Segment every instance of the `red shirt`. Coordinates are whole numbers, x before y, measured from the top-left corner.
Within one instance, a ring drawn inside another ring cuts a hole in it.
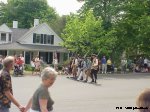
[[[19,65],[22,65],[24,62],[20,59],[22,58],[18,58],[18,60],[17,58],[15,63]]]

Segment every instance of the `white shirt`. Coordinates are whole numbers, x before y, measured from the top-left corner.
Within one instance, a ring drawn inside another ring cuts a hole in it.
[[[78,66],[78,59],[75,59],[75,65]]]
[[[144,60],[144,64],[147,64],[148,63],[148,59],[145,58]]]
[[[31,67],[35,67],[35,65],[33,61],[31,61]]]
[[[58,59],[53,59],[53,64],[58,64]]]

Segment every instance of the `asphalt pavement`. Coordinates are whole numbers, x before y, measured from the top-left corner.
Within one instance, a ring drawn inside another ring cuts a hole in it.
[[[58,76],[56,81],[53,86],[49,89],[52,98],[55,102],[54,104],[54,108],[53,112],[136,112],[138,111],[132,108],[137,106],[136,105],[136,98],[142,90],[146,88],[150,88],[150,74],[148,73],[131,73],[129,74],[98,74],[98,84],[93,84],[80,82],[68,79],[67,76],[61,75]],[[33,76],[27,75],[23,77],[12,77],[12,79],[14,95],[19,102],[23,105],[26,105],[28,101],[37,87],[41,84],[41,80],[39,76]],[[19,112],[19,111],[12,103],[12,109],[11,107],[10,112]],[[133,107],[129,109],[126,108],[129,107]]]

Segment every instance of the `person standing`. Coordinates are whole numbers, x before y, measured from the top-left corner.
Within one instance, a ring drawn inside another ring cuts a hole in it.
[[[87,68],[85,72],[86,78],[84,81],[84,82],[88,82],[88,77],[91,77],[91,68],[92,62],[91,61],[91,57],[88,57],[87,60],[86,64],[87,62]]]
[[[21,55],[23,54],[20,54],[20,58],[22,62],[22,73],[24,73],[25,64],[25,60],[23,56]]]
[[[78,59],[79,58],[75,57],[72,62],[72,63],[71,67],[72,65],[72,70],[73,78],[76,79],[77,77],[77,71],[78,63]]]
[[[144,63],[143,57],[140,57],[137,61],[137,63],[139,66],[140,71],[143,71]]]
[[[124,74],[126,73],[127,62],[126,58],[123,58],[121,61],[121,73],[125,73]]]
[[[82,58],[80,63],[80,67],[81,71],[77,79],[79,82],[79,80],[83,80],[85,75],[86,66],[86,62],[85,58]]]
[[[40,61],[41,69],[42,71],[46,65],[47,66],[43,59],[43,57],[40,57]]]
[[[107,69],[107,62],[105,56],[103,56],[102,60],[101,58],[102,70],[102,74],[105,73],[106,75]]]
[[[41,68],[40,70],[41,66],[40,60],[38,55],[37,55],[34,61],[35,65],[35,75],[40,75],[41,72]]]
[[[94,53],[92,56],[93,60],[92,61],[91,71],[91,75],[92,81],[90,82],[94,82],[97,83],[97,81],[95,80],[97,80],[98,66],[98,60],[96,55]]]
[[[77,72],[77,76],[78,78],[81,72],[81,68],[83,68],[81,66],[82,62],[81,64],[82,60],[80,56],[78,58],[78,63]]]
[[[107,72],[110,73],[111,73],[112,69],[112,62],[110,57],[107,61]]]
[[[53,110],[53,106],[54,102],[52,99],[48,90],[48,88],[52,86],[56,79],[58,73],[55,71],[56,70],[50,67],[45,67],[47,68],[43,69],[42,74],[41,72],[42,83],[39,87],[34,93],[32,97],[29,101],[24,111],[25,112],[27,112],[30,108],[30,112],[51,112]]]
[[[13,67],[14,63],[14,57],[10,56],[6,57],[3,61],[3,63],[4,67],[0,74],[0,112],[10,112],[9,109],[11,106],[11,102],[18,107],[18,109],[22,112],[24,111],[24,107],[20,105],[20,104],[15,98],[13,95],[12,84],[11,80],[10,71]]]
[[[53,59],[54,69],[57,70],[58,70],[58,59],[56,58]]]

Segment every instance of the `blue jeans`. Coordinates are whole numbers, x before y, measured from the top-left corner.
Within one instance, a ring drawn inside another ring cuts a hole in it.
[[[2,108],[1,110],[0,108],[0,112],[10,112],[9,109],[10,108]]]

